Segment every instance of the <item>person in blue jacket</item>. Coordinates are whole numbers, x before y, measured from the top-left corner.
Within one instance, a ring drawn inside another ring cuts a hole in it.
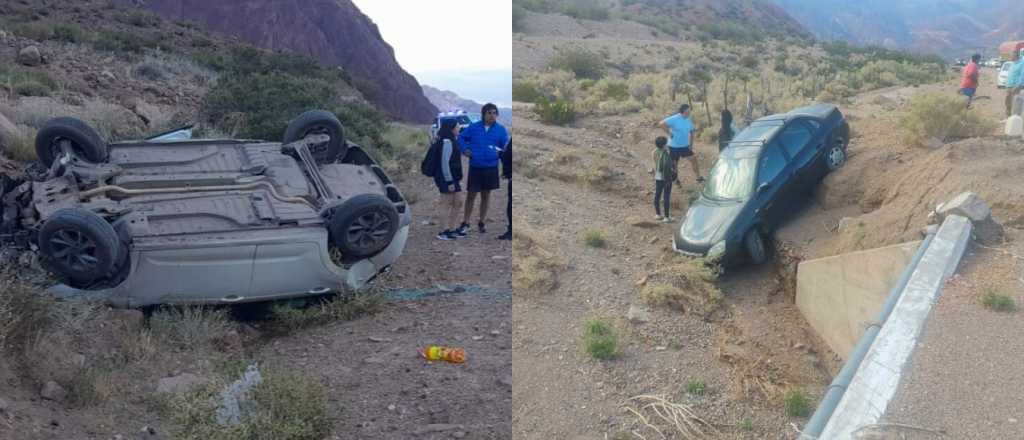
[[[500,188],[499,169],[500,155],[509,142],[509,137],[505,128],[497,122],[498,108],[492,103],[487,103],[482,108],[481,120],[466,127],[459,135],[459,144],[463,154],[470,158],[468,176],[466,188],[467,192],[463,222],[455,233],[460,236],[465,236],[470,228],[469,223],[477,193],[480,193],[480,202],[478,228],[480,233],[486,233],[485,221],[490,200],[490,192]]]

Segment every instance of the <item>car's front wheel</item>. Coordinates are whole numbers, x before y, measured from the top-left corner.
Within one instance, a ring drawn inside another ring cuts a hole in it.
[[[384,250],[391,242],[399,228],[399,216],[395,207],[386,197],[376,194],[362,194],[347,200],[329,211],[328,227],[331,243],[347,258],[364,258],[372,256]]]
[[[763,234],[756,227],[749,230],[744,238],[744,245],[751,262],[756,265],[761,264],[767,261],[769,254]]]
[[[108,145],[97,132],[86,123],[78,119],[70,117],[59,117],[50,120],[40,129],[36,137],[35,148],[39,161],[48,169],[56,159],[66,155],[74,161],[85,161],[91,163],[102,163],[108,159]]]
[[[329,142],[310,146],[310,151],[315,161],[320,164],[331,163],[340,158],[344,157],[347,150],[347,144],[345,140],[343,125],[333,113],[322,110],[312,110],[301,114],[288,124],[282,142],[288,143],[300,140],[311,134],[324,134],[329,136]]]

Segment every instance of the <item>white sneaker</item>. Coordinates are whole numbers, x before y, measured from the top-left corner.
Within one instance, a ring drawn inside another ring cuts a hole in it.
[[[655,217],[655,221],[663,221],[664,217],[660,215],[656,215]]]
[[[662,220],[663,223],[671,223],[675,221],[675,219],[671,217],[664,217]]]

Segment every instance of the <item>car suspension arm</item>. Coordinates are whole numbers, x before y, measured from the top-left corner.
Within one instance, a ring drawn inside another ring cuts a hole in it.
[[[81,198],[87,198],[102,194],[109,192],[114,192],[130,196],[136,195],[202,192],[221,191],[244,190],[263,188],[268,190],[272,197],[280,201],[288,203],[299,203],[307,205],[316,210],[316,206],[310,201],[300,197],[289,197],[281,195],[272,185],[266,182],[253,182],[248,184],[232,185],[165,188],[145,189],[129,189],[114,185],[105,185],[100,187],[85,191],[79,194]]]

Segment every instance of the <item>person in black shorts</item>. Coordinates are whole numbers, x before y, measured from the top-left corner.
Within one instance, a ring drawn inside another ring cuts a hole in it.
[[[439,153],[434,176],[435,183],[441,195],[441,211],[444,219],[446,228],[437,235],[438,240],[452,240],[456,238],[456,226],[461,200],[458,194],[462,191],[460,183],[463,177],[462,165],[456,140],[459,131],[459,127],[456,119],[448,119],[443,121],[438,133],[438,139],[431,148],[437,148]]]
[[[455,234],[465,237],[470,227],[469,223],[477,193],[480,193],[481,199],[478,227],[480,233],[486,233],[485,221],[490,200],[490,192],[500,188],[499,175],[499,155],[504,149],[508,143],[509,137],[505,128],[497,122],[498,110],[494,104],[488,103],[482,107],[481,121],[476,122],[465,128],[459,136],[459,143],[463,153],[470,158],[467,186],[467,197],[463,221]]]

